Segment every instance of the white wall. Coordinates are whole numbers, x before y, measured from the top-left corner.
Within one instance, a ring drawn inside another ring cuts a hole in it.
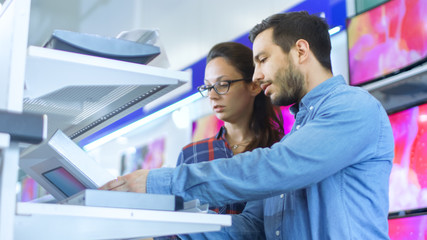
[[[346,31],[342,31],[337,34],[333,35],[331,38],[332,49],[331,54],[331,58],[333,73],[335,75],[339,75],[339,74],[343,75],[347,82],[348,84],[348,76],[349,72],[348,67],[348,62],[347,41],[347,35]]]

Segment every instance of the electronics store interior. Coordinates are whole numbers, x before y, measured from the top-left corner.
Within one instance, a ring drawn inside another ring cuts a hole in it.
[[[204,151],[218,151],[209,139],[219,139],[229,133],[221,133],[227,123],[218,117],[223,107],[211,107],[212,96],[221,96],[240,83],[226,82],[228,90],[217,90],[224,87],[206,80],[207,58],[211,48],[220,42],[236,42],[252,50],[251,29],[273,14],[304,11],[327,22],[332,47],[330,58],[334,76],[343,75],[347,85],[369,92],[384,108],[393,132],[394,152],[388,185],[388,212],[384,212],[389,239],[427,239],[427,0],[266,0],[220,0],[214,1],[174,0],[0,0],[0,177],[0,240],[55,239],[199,239],[197,234],[218,232],[233,226],[236,211],[217,213],[196,195],[165,194],[108,190],[128,184],[126,176],[145,169],[148,192],[150,174],[163,169],[176,170],[185,146],[204,147]],[[285,136],[296,128],[291,106],[277,106],[277,113],[283,121],[282,131]],[[186,175],[199,174],[206,166],[199,162],[200,168],[185,168]],[[239,146],[225,143],[232,154]],[[258,57],[250,58],[256,70]],[[210,154],[198,149],[200,158]],[[229,239],[212,235],[211,239]],[[201,88],[210,96],[204,98]],[[330,239],[319,236],[311,239]]]

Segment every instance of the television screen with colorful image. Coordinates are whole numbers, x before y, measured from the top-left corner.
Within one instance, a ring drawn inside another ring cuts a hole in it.
[[[350,85],[354,85],[359,86],[368,83],[393,75],[411,68],[425,62],[427,58],[427,1],[423,0],[391,0],[381,5],[350,18],[347,21],[348,50],[349,78]]]
[[[427,216],[425,212],[423,215],[403,217],[396,218],[388,220],[389,226],[389,234],[390,240],[416,240],[427,239]]]
[[[389,118],[392,126],[395,144],[395,155],[390,179],[389,196],[390,201],[389,212],[396,212],[422,208],[427,208],[427,103],[425,103],[402,111],[391,114]]]
[[[120,171],[120,175],[124,175],[132,172],[139,169],[153,169],[162,167],[165,157],[165,151],[166,137],[158,137],[160,138],[153,139],[147,143],[141,146],[130,148],[123,152],[121,156]]]

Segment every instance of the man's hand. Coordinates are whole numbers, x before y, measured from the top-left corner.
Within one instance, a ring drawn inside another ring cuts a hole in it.
[[[119,176],[118,178],[107,183],[98,189],[103,190],[109,190],[118,191],[133,192],[146,193],[146,183],[149,170],[144,169],[140,169],[133,172],[129,174],[123,176]]]

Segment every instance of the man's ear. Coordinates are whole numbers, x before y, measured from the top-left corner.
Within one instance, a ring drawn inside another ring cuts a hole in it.
[[[295,44],[295,48],[297,56],[296,56],[298,60],[298,63],[301,64],[307,60],[309,56],[310,47],[308,42],[307,41],[303,39],[299,39]]]

